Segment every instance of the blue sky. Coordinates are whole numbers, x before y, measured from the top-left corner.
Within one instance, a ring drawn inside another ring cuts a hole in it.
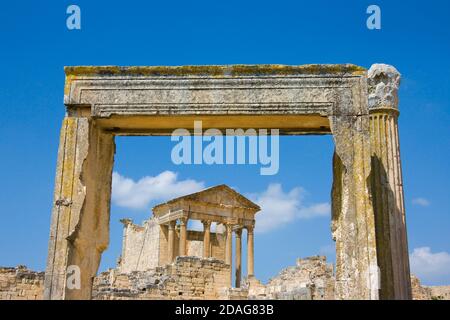
[[[63,93],[65,65],[162,65],[260,63],[294,64],[319,63],[354,63],[368,68],[373,63],[381,62],[394,65],[403,75],[400,93],[400,132],[408,229],[409,245],[413,260],[413,270],[428,284],[450,284],[450,199],[449,194],[450,168],[450,55],[449,22],[450,3],[444,0],[428,1],[256,1],[89,1],[10,1],[2,3],[0,10],[0,60],[2,75],[0,79],[0,182],[0,265],[9,266],[24,264],[33,269],[43,270],[45,266],[59,131],[64,114]],[[272,194],[289,203],[294,215],[288,223],[257,234],[255,240],[255,274],[265,281],[283,267],[295,264],[295,258],[322,253],[333,259],[328,216],[319,214],[308,217],[300,215],[304,210],[330,201],[332,143],[331,136],[285,137],[280,141],[280,172],[274,176],[260,176],[257,166],[174,166],[170,159],[171,141],[166,138],[118,138],[115,172],[136,182],[145,177],[157,177],[166,170],[177,173],[175,183],[190,179],[207,186],[226,183],[245,194],[253,194],[260,198],[266,196],[270,184],[281,184]],[[121,232],[120,217],[130,217],[138,222],[150,215],[151,200],[145,209],[133,209],[113,203],[111,225],[111,246],[102,259],[102,269],[113,266],[120,250]],[[382,14],[382,30],[371,31],[366,28],[366,8],[371,4],[379,4]],[[82,15],[82,30],[70,31],[66,28],[66,8],[71,4],[80,5]]]

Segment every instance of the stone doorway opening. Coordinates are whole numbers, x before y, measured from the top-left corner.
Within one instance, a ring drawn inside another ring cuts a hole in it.
[[[160,202],[204,188],[223,183],[233,187],[254,201],[261,201],[269,206],[271,202],[278,202],[277,221],[272,207],[258,213],[255,228],[255,277],[265,283],[285,267],[295,264],[296,259],[319,254],[327,256],[329,262],[334,263],[334,243],[331,239],[330,224],[330,194],[332,178],[331,160],[334,147],[331,135],[313,135],[291,136],[282,135],[280,139],[280,173],[273,176],[260,176],[259,165],[213,165],[209,166],[181,165],[174,165],[170,159],[171,150],[177,144],[168,137],[115,137],[116,150],[114,165],[109,247],[102,254],[99,272],[104,272],[110,268],[117,269],[117,262],[121,255],[123,245],[124,227],[120,220],[129,218],[134,226],[140,226],[152,216],[152,207]],[[243,229],[242,236],[241,283],[247,279],[247,232]],[[157,194],[156,184],[167,182],[169,178],[174,180],[165,185],[170,188],[182,187],[180,191],[165,191],[164,198]],[[204,228],[200,220],[189,219],[187,229],[201,233]],[[187,254],[202,257],[202,241],[201,236],[193,245],[198,249]],[[233,256],[231,286],[236,287],[236,263]],[[140,259],[140,267],[135,266],[126,272],[143,270],[143,264],[148,262],[145,257]],[[232,252],[236,253],[236,239],[234,236]],[[175,175],[177,177],[161,175],[164,171]],[[279,185],[280,189],[273,194],[271,190]],[[144,246],[152,248],[148,238]],[[212,222],[211,232],[216,233],[216,228]],[[190,182],[191,186],[187,190],[183,186]],[[159,150],[158,155],[151,151],[155,149]],[[145,197],[150,197],[146,205]],[[261,217],[261,224],[257,223]]]

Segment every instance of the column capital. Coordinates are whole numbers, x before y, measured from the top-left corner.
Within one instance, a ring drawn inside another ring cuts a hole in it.
[[[212,221],[210,220],[203,220],[201,221],[205,229],[210,227],[212,223]]]
[[[242,233],[242,228],[243,230],[242,226],[238,226],[240,227],[235,227],[234,231],[235,231],[236,236],[237,236],[241,237]]]
[[[172,230],[175,229],[176,221],[174,220],[170,221],[168,223],[168,228]]]
[[[180,225],[187,225],[188,218],[186,217],[182,217],[178,219],[180,223]]]
[[[369,111],[373,111],[379,109],[383,109],[390,110],[388,109],[398,110],[398,91],[400,83],[400,74],[394,66],[383,64],[374,64],[368,71],[368,103]]]
[[[245,228],[246,228],[248,233],[253,233],[254,231],[254,227],[256,226],[252,225],[248,225],[250,226],[245,226]]]

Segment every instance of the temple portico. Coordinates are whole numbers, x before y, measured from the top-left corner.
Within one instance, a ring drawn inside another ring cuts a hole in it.
[[[131,224],[130,220],[125,220],[125,225],[122,254],[119,267],[126,272],[143,270],[162,265],[173,263],[177,256],[194,256],[219,259],[230,265],[229,287],[232,287],[232,275],[234,266],[235,278],[235,287],[240,287],[242,276],[242,243],[243,229],[247,230],[247,276],[254,276],[253,230],[255,225],[255,214],[260,210],[258,206],[232,189],[225,185],[219,185],[188,195],[180,197],[158,205],[153,208],[153,217],[145,223],[142,227]],[[203,231],[188,230],[189,221],[200,221]],[[235,250],[233,259],[233,235],[235,239]],[[216,226],[215,231],[211,230],[214,223]]]

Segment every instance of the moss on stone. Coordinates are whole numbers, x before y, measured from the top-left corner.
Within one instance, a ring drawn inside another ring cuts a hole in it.
[[[114,66],[73,66],[65,67],[65,71],[66,75],[75,77],[80,76],[227,76],[272,75],[293,75],[310,74],[314,75],[329,74],[334,74],[338,75],[351,74],[359,75],[364,73],[367,69],[351,64],[310,64],[308,65],[293,66],[287,65],[250,65],[198,66],[130,66],[126,67]]]

